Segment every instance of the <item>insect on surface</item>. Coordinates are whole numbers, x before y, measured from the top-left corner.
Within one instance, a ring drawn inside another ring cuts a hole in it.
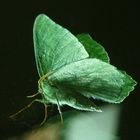
[[[61,105],[67,105],[74,108],[79,110],[92,111],[101,111],[100,108],[95,105],[91,98],[100,100],[111,103],[119,103],[123,101],[129,94],[133,90],[136,83],[131,77],[124,72],[119,70],[115,67],[110,64],[108,55],[104,48],[100,44],[95,41],[87,34],[82,34],[75,36],[70,32],[66,29],[57,24],[44,14],[42,14],[37,17],[35,21],[33,30],[34,46],[35,56],[38,73],[40,77],[38,84],[38,91],[42,96],[42,100],[37,100],[47,105],[48,103],[57,104],[62,120],[62,115],[60,109]]]

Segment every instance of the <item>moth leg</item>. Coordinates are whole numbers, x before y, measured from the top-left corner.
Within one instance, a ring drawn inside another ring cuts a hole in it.
[[[57,95],[56,94],[57,105],[59,113],[60,114],[61,124],[65,123],[64,122],[62,113],[59,102]]]
[[[62,112],[59,104],[57,104],[58,109],[60,116],[61,122],[63,125],[64,122]]]
[[[47,113],[47,106],[48,108],[47,104],[44,103],[44,107],[45,113],[44,114],[44,118],[40,125],[42,125],[46,122],[47,118],[48,114],[47,116],[48,111]]]
[[[42,104],[42,100],[38,99],[34,99],[34,100],[30,102],[30,103],[23,108],[21,109],[17,112],[12,115],[8,116],[13,119],[13,118],[27,109],[31,107],[31,105],[35,102],[41,102]]]
[[[32,95],[27,96],[27,98],[32,98],[40,94],[40,92],[38,92]]]

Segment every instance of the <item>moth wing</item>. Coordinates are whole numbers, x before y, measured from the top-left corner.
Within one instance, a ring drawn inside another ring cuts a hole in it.
[[[78,40],[75,36],[66,29],[62,27],[54,22],[48,17],[45,15],[42,14],[38,16],[35,21],[34,26],[33,32],[34,44],[35,55],[37,68],[39,75],[42,76],[51,71],[57,70],[58,69],[65,65],[70,63],[76,61],[86,58],[89,56],[84,47]]]
[[[59,102],[65,105],[67,105],[79,110],[92,111],[94,111],[101,112],[100,108],[95,105],[90,99],[86,98],[85,97],[85,96],[73,90],[63,89],[65,88],[61,89],[60,88],[59,93],[63,95],[63,98],[59,98]]]
[[[125,99],[129,94],[129,92],[133,90],[136,83],[132,78],[123,72],[122,72],[118,70],[113,66],[98,59],[85,59],[80,61],[74,62],[70,64],[63,67],[48,77],[49,83],[63,89],[63,87],[71,91],[71,90],[81,94],[86,97],[91,97],[105,101],[113,103],[119,103]]]
[[[110,62],[110,60],[108,54],[104,48],[104,47],[94,40],[92,38],[89,34],[83,34],[85,33],[81,34],[80,34],[76,36],[81,43],[82,43],[88,53],[90,58],[96,58],[108,63]]]
[[[74,108],[79,110],[92,111],[96,111],[101,112],[101,111],[90,99],[86,98],[85,97],[85,96],[77,92],[72,90],[72,89],[70,90],[64,87],[62,89],[62,87],[60,88],[52,86],[48,83],[50,81],[45,81],[43,85],[44,96],[46,99],[48,104],[49,103],[58,104],[58,101],[60,106],[65,105],[67,105]]]

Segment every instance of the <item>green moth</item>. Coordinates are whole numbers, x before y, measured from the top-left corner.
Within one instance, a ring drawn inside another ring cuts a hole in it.
[[[133,90],[136,83],[131,77],[124,72],[119,70],[115,67],[110,64],[108,55],[104,48],[100,44],[95,41],[87,34],[81,34],[76,37],[70,32],[66,29],[57,24],[44,14],[40,14],[36,19],[34,25],[33,32],[34,46],[35,56],[38,73],[40,77],[38,84],[38,90],[42,97],[41,101],[45,104],[57,104],[58,106],[67,105],[74,108],[79,110],[94,111],[101,111],[91,100],[91,98],[100,100],[105,101],[111,103],[119,103],[123,101],[129,94]]]

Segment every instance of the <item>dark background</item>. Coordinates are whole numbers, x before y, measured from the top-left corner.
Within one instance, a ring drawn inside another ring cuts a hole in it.
[[[34,55],[32,36],[32,28],[35,17],[40,13],[45,13],[52,19],[64,27],[70,30],[74,35],[85,32],[90,34],[94,39],[102,44],[108,52],[111,59],[111,63],[120,69],[125,70],[138,82],[140,78],[139,73],[139,68],[140,64],[139,59],[140,43],[139,45],[140,37],[139,22],[140,12],[138,3],[127,1],[114,1],[88,0],[84,1],[80,0],[71,1],[61,0],[62,1],[54,0],[46,0],[8,1],[0,1],[0,133],[1,139],[23,132],[31,128],[31,124],[36,124],[41,118],[42,111],[38,111],[43,106],[37,106],[37,110],[33,108],[29,110],[32,111],[32,115],[28,115],[29,124],[26,120],[21,123],[20,120],[15,122],[9,119],[8,116],[29,102],[26,98],[26,96],[34,93],[37,91],[37,84],[38,76],[35,64]],[[138,84],[135,90],[122,104],[123,109],[122,110],[121,119],[119,127],[118,135],[121,136],[121,140],[138,139],[140,132],[140,101],[139,86]],[[20,118],[24,120],[26,118]]]

